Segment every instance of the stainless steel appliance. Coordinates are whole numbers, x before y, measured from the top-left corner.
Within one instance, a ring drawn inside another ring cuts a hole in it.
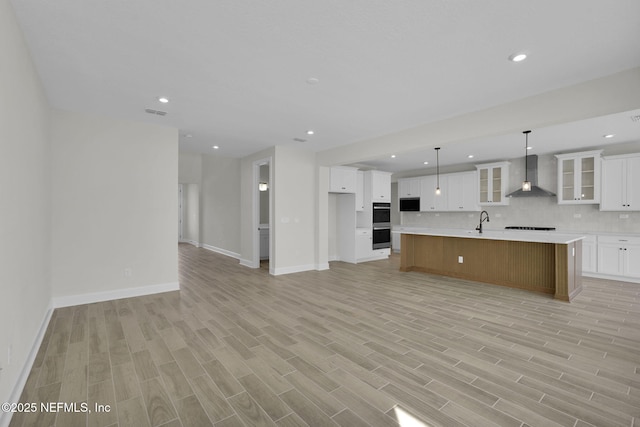
[[[374,225],[379,224],[383,224],[390,225],[391,219],[391,212],[390,203],[375,202],[377,203],[373,203],[373,211],[372,222]]]
[[[391,208],[389,203],[375,202],[377,203],[373,203],[372,222],[373,230],[372,249],[376,249],[391,248]]]
[[[377,227],[373,226],[373,240],[372,249],[376,249],[391,248],[391,226],[385,227]]]
[[[399,201],[399,211],[404,212],[408,211],[412,212],[416,212],[420,211],[420,200],[419,196],[414,198],[400,198]]]

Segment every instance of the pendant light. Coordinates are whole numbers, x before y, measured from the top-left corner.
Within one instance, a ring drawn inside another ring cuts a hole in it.
[[[524,135],[525,133],[525,179],[522,184],[522,191],[526,192],[531,191],[531,183],[528,179],[528,163],[527,158],[528,158],[527,154],[528,146],[528,134],[531,133],[531,130],[522,131]]]
[[[436,147],[435,150],[436,150],[437,160],[437,185],[435,190],[435,194],[438,195],[439,195],[441,194],[441,190],[439,184],[439,153],[440,147]]]

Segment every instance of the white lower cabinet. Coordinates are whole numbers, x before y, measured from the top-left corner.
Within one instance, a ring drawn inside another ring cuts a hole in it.
[[[640,237],[614,236],[608,235],[598,237],[597,251],[597,272],[601,274],[630,277],[633,278],[640,278]]]
[[[373,234],[371,229],[360,228],[356,229],[355,244],[355,263],[387,258],[390,254],[390,248],[378,249],[373,249]]]
[[[356,245],[355,243],[356,260],[365,259],[371,257],[372,247],[372,231],[369,229],[357,229],[356,232]]]

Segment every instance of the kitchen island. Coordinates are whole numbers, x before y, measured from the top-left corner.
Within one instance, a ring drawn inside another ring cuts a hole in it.
[[[546,232],[486,230],[481,234],[476,231],[453,229],[403,228],[393,232],[401,234],[401,271],[418,271],[551,294],[558,299],[569,301],[582,290],[582,235],[558,233],[554,231]]]

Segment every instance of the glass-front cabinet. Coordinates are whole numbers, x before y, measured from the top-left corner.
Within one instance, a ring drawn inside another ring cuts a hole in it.
[[[501,162],[497,163],[476,165],[478,172],[478,186],[479,196],[478,201],[481,206],[494,205],[509,205],[509,199],[506,195],[508,184],[509,168],[509,162]]]
[[[557,192],[558,204],[596,204],[600,203],[600,188],[601,156],[602,150],[556,155],[558,163],[558,185]]]

